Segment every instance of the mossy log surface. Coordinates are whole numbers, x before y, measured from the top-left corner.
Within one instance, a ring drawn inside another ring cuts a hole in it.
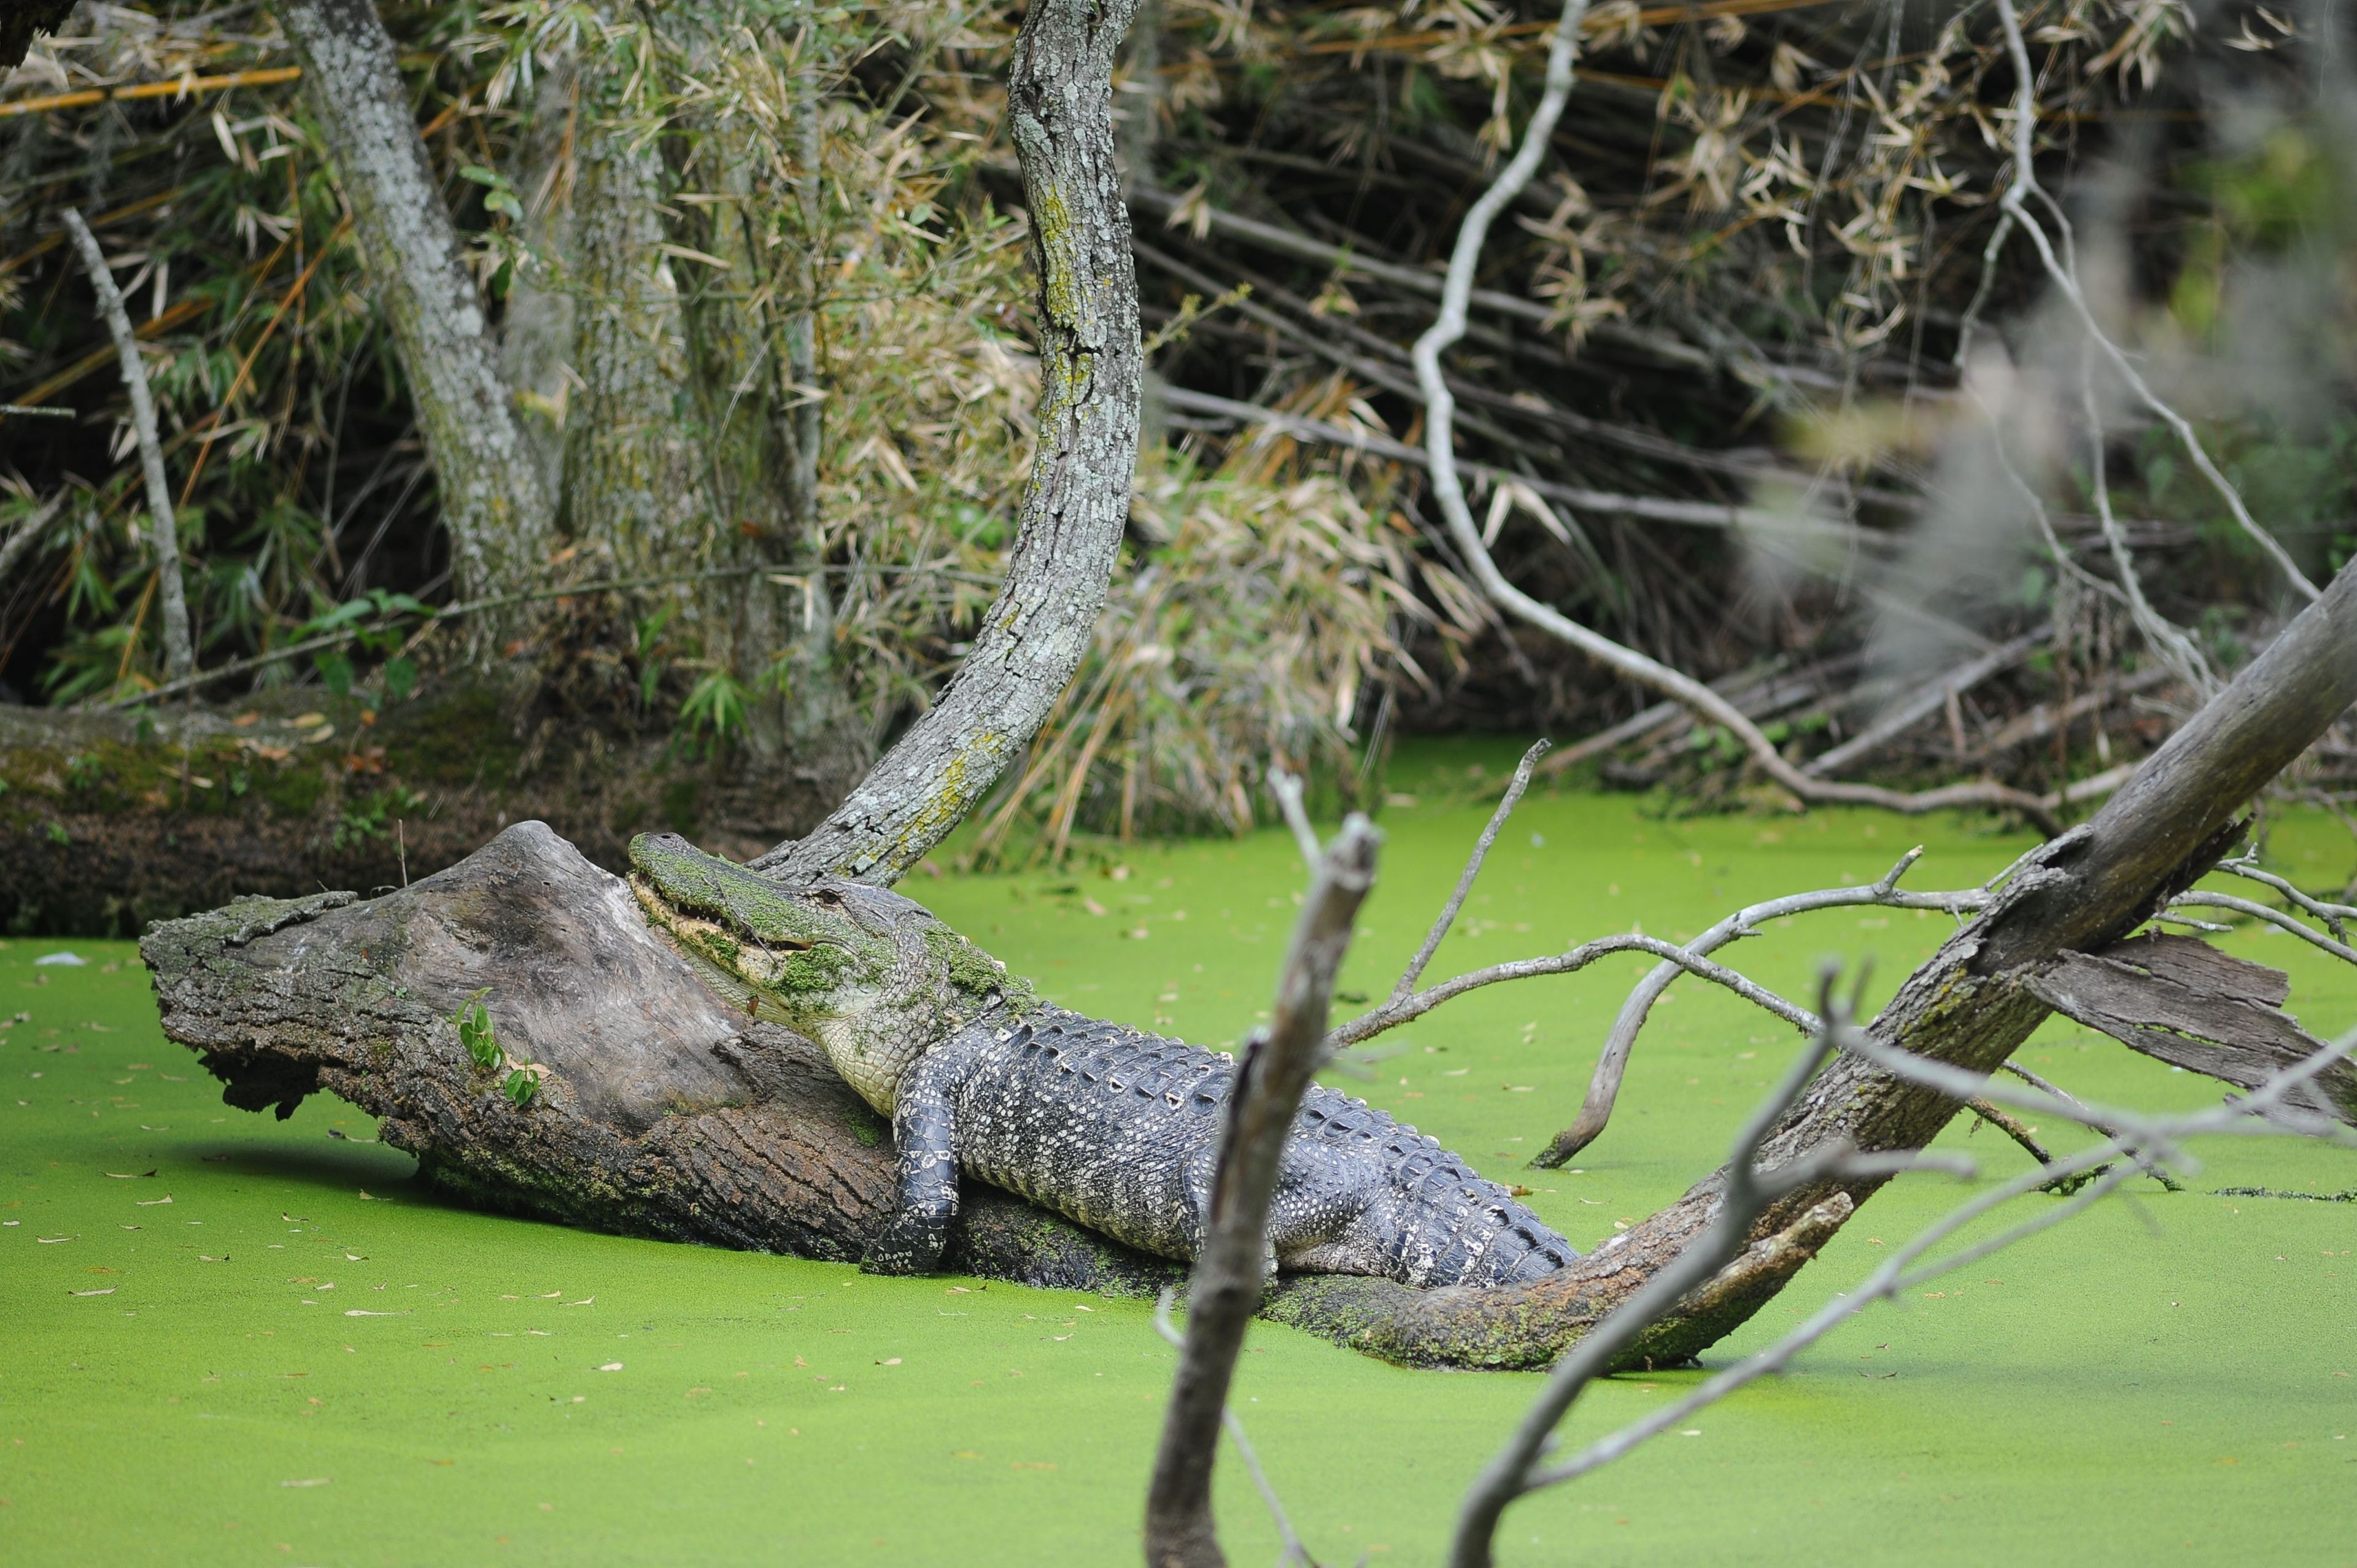
[[[379,891],[452,866],[511,822],[533,816],[551,822],[596,864],[622,868],[630,834],[658,824],[743,856],[818,820],[857,774],[865,756],[820,746],[759,770],[688,754],[660,728],[611,711],[583,714],[557,688],[439,678],[404,702],[375,709],[357,693],[339,697],[312,686],[259,694],[227,706],[87,713],[0,705],[0,934],[124,935],[254,892],[290,896],[328,886]]]
[[[627,887],[536,821],[512,826],[457,866],[373,900],[331,892],[294,899],[254,897],[154,928],[143,942],[168,1036],[196,1051],[233,1107],[287,1114],[307,1095],[327,1090],[382,1119],[382,1139],[418,1158],[424,1176],[475,1203],[600,1230],[838,1261],[855,1261],[884,1219],[894,1180],[888,1128],[800,1036],[734,1012],[648,929]],[[1383,1281],[1313,1276],[1283,1279],[1267,1297],[1265,1316],[1410,1364],[1508,1368],[1544,1365],[1641,1282],[1653,1260],[1616,1246],[1535,1286],[1418,1291]],[[947,1267],[985,1277],[1116,1294],[1148,1294],[1182,1278],[1179,1265],[1131,1251],[1021,1200],[970,1181]],[[1814,1217],[1755,1247],[1695,1303],[1695,1314],[1732,1326],[1727,1307],[1781,1283],[1835,1227]],[[453,1020],[479,993],[504,1061],[479,1066]],[[546,1069],[522,1106],[503,1091],[513,1063]]]

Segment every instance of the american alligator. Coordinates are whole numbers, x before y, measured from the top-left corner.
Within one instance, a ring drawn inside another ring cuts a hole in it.
[[[701,852],[673,833],[634,839],[632,887],[652,925],[726,998],[819,1043],[843,1079],[891,1122],[900,1185],[895,1215],[862,1258],[868,1273],[921,1274],[936,1268],[956,1212],[960,1173],[1017,1194],[1146,1252],[1192,1259],[1203,1236],[1222,1107],[1235,1078],[1232,1058],[1056,1007],[918,903],[891,891],[840,879],[793,888]],[[1577,1252],[1498,1185],[1482,1179],[1434,1140],[1352,1098],[1313,1086],[1292,1128],[1270,1219],[1271,1269],[1383,1276],[1416,1286],[1524,1282],[1563,1268]]]

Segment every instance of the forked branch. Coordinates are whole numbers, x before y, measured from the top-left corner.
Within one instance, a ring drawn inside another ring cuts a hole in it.
[[[1731,1162],[1724,1197],[1709,1229],[1597,1327],[1558,1365],[1531,1412],[1466,1496],[1451,1552],[1451,1568],[1490,1568],[1496,1530],[1506,1508],[1523,1495],[1593,1473],[1762,1376],[1782,1369],[1798,1354],[1878,1300],[1889,1299],[2073,1217],[2133,1176],[2119,1156],[2177,1155],[2187,1139],[2200,1134],[2300,1133],[2348,1142],[2345,1130],[2292,1110],[2319,1076],[2341,1063],[2357,1045],[2357,1031],[2278,1073],[2244,1098],[2181,1116],[2157,1117],[2114,1112],[2126,1127],[2097,1146],[2040,1166],[1968,1199],[1896,1249],[1859,1287],[1838,1294],[1771,1346],[1715,1374],[1690,1392],[1555,1464],[1544,1464],[1564,1417],[1584,1390],[1614,1365],[1614,1357],[1679,1305],[1672,1283],[1698,1283],[1742,1241],[1733,1217],[1765,1213],[1769,1189],[1806,1186],[1808,1179],[1790,1165],[1762,1176],[1755,1165],[1767,1133],[1832,1047],[1870,1059],[1878,1069],[1951,1093],[1969,1089],[1974,1074],[1887,1047],[1851,1025],[1829,999],[1824,1011],[1833,1021],[1747,1128]],[[2005,1203],[2036,1189],[2063,1187],[2082,1185],[2073,1200],[2043,1209],[2018,1225],[1923,1262],[1932,1250]],[[1820,1165],[1888,1164],[1903,1155],[1858,1156],[1818,1150]],[[2044,1108],[2072,1114],[2061,1101]]]

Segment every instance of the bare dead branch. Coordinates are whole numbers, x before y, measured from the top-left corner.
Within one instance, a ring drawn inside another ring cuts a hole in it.
[[[2134,1133],[2040,1167],[1972,1197],[1896,1249],[1859,1288],[1835,1297],[1776,1343],[1713,1376],[1688,1394],[1589,1445],[1567,1461],[1542,1468],[1536,1463],[1572,1402],[1610,1362],[1583,1354],[1608,1332],[1632,1338],[1643,1326],[1615,1324],[1648,1306],[1665,1313],[1674,1301],[1648,1290],[1632,1296],[1559,1366],[1522,1431],[1469,1491],[1452,1551],[1451,1568],[1487,1568],[1497,1521],[1507,1503],[1526,1493],[1590,1474],[1757,1379],[1789,1364],[1791,1359],[1877,1300],[1890,1298],[2073,1217],[2130,1178],[2130,1166],[2104,1167],[2137,1143],[2172,1145],[2199,1133],[2282,1131],[2268,1121],[2314,1077],[2357,1048],[2356,1032],[2271,1079],[2249,1098],[2187,1115],[2146,1120]],[[2079,1196],[1994,1236],[1914,1267],[1933,1248],[2001,1205],[2030,1191],[2071,1182],[2086,1183]],[[1954,1071],[1889,1050],[1840,1019],[1824,1036],[1846,1050],[1861,1050],[1893,1072],[1925,1065]],[[1761,1141],[1747,1130],[1748,1142],[1730,1171],[1747,1169]],[[1736,1208],[1740,1189],[1732,1180],[1720,1213]],[[1795,1092],[1789,1083],[1768,1101],[1771,1107]],[[1707,1232],[1688,1252],[1698,1251],[1712,1239]],[[1684,1253],[1670,1268],[1684,1269]],[[1838,1016],[1829,998],[1826,1015]]]
[[[1681,703],[1736,736],[1760,769],[1802,801],[1868,805],[1911,815],[1963,806],[2017,811],[2050,832],[2059,831],[2055,801],[1993,782],[1963,783],[1913,794],[1867,785],[1837,783],[1811,778],[1787,760],[1755,724],[1706,684],[1583,626],[1518,589],[1498,569],[1469,511],[1453,446],[1454,397],[1440,366],[1439,355],[1464,336],[1474,277],[1490,225],[1534,173],[1572,87],[1577,29],[1587,0],[1569,0],[1550,47],[1546,88],[1515,154],[1497,179],[1469,209],[1453,247],[1436,322],[1416,340],[1413,358],[1427,409],[1424,443],[1434,492],[1453,541],[1484,594],[1500,607],[1618,673]]]
[[[1281,769],[1273,769],[1270,776],[1271,789],[1278,801],[1281,813],[1303,857],[1305,865],[1314,876],[1323,858],[1323,851],[1305,810],[1303,783],[1299,779]]]
[[[1738,910],[1684,946],[1684,953],[1699,959],[1735,940],[1756,934],[1761,922],[1824,908],[1874,905],[1939,909],[1957,916],[1985,907],[1991,897],[1986,889],[1921,894],[1900,892],[1896,885],[1923,852],[1916,845],[1875,884],[1785,896]],[[1578,1117],[1531,1162],[1536,1169],[1561,1166],[1600,1135],[1610,1118],[1635,1040],[1656,1002],[1685,967],[1672,960],[1651,971],[1625,1000],[1604,1045]]]
[[[2059,256],[2046,229],[2027,205],[2033,196],[2051,208],[2053,200],[2036,179],[2033,154],[2038,118],[2035,73],[2012,0],[1996,0],[2017,81],[2013,118],[2014,178],[2001,199],[2002,209],[2029,238],[2056,289],[2071,306],[2089,340],[2138,401],[2170,429],[2198,471],[2226,505],[2240,528],[2268,555],[2289,582],[2313,602],[2322,592],[2300,570],[2280,543],[2251,516],[2236,487],[2220,471],[2188,420],[2154,391],[2123,349],[2104,330],[2080,285],[2074,267]],[[2094,466],[2099,484],[2103,466],[2100,455]]]
[[[1189,1290],[1189,1321],[1148,1494],[1146,1522],[1146,1560],[1157,1568],[1211,1568],[1224,1564],[1211,1509],[1211,1484],[1222,1412],[1245,1330],[1274,1270],[1265,1230],[1286,1135],[1324,1049],[1331,993],[1360,907],[1372,883],[1379,833],[1364,817],[1353,813],[1320,859],[1277,984],[1272,1022],[1246,1043],[1228,1100],[1208,1218]]]
[[[1551,747],[1551,742],[1542,739],[1526,751],[1487,825],[1479,837],[1453,892],[1391,993],[1389,1000],[1394,1004],[1408,996],[1455,921],[1495,841],[1529,785],[1535,766]]]
[[[1808,761],[1800,770],[1812,777],[1831,777],[1890,743],[1938,710],[1952,695],[1963,693],[2018,662],[2053,630],[2050,624],[2022,635],[1929,682],[1858,735]]]
[[[186,679],[194,668],[194,655],[174,513],[145,368],[121,295],[94,235],[78,209],[68,207],[60,216],[88,274],[114,341],[140,456],[149,512],[151,548],[154,553],[167,682]]]
[[[2357,918],[2357,907],[2319,900],[2306,893],[2286,879],[2266,872],[2257,866],[2255,854],[2221,862],[2217,870],[2274,887],[2298,907],[2324,922],[2338,939],[2347,941],[2346,920]]]
[[[1222,1424],[1269,1509],[1285,1548],[1276,1568],[1297,1563],[1314,1567],[1314,1561],[1308,1552],[1232,1405],[1222,1404]],[[1157,1299],[1154,1320],[1157,1331],[1168,1343],[1183,1352],[1186,1343],[1185,1336],[1172,1322],[1171,1311],[1176,1296],[1176,1286],[1165,1286]]]
[[[2116,1138],[2119,1134],[2115,1128],[2089,1111],[2072,1095],[2014,1060],[2008,1059],[2001,1065],[2001,1070],[2018,1079],[2072,1110],[2074,1120],[2104,1138]],[[2168,1191],[2177,1192],[2184,1190],[2181,1183],[2163,1166],[2139,1153],[2136,1157],[2144,1173],[2157,1181]]]
[[[1458,976],[1394,1003],[1390,1001],[1336,1028],[1329,1039],[1330,1049],[1357,1044],[1416,1018],[1458,995],[1497,983],[1574,972],[1604,957],[1621,952],[1648,952],[1687,972],[1723,986],[1800,1029],[1814,1027],[1815,1015],[1744,976],[1665,940],[1635,933],[1624,933],[1587,942],[1560,954],[1503,962]]]
[[[2294,935],[2342,961],[2357,964],[2357,950],[2319,933],[2287,914],[2264,905],[2230,895],[2190,889],[2171,900],[2171,908],[2188,906],[2222,908],[2259,920]]]

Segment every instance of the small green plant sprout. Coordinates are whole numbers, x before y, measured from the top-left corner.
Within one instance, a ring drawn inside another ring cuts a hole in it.
[[[496,1070],[506,1058],[497,1041],[491,1018],[481,999],[490,988],[486,986],[473,993],[452,1018],[462,1044],[479,1069],[487,1072]]]
[[[520,1109],[529,1104],[538,1092],[541,1079],[546,1076],[547,1069],[539,1064],[525,1063],[516,1066],[504,1080],[503,1091],[511,1102]]]

